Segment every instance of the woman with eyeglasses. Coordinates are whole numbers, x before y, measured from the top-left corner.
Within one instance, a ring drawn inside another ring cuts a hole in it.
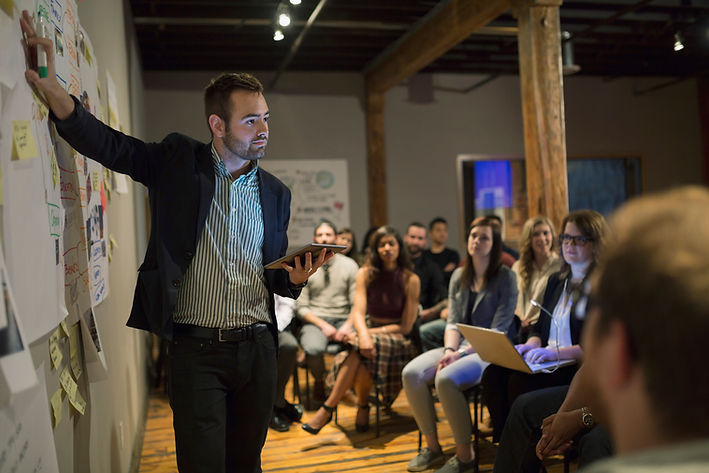
[[[583,353],[579,343],[584,320],[571,313],[573,303],[583,293],[585,284],[597,263],[608,233],[608,226],[603,216],[594,210],[579,210],[570,213],[564,220],[562,225],[563,233],[558,237],[563,261],[559,272],[549,276],[538,320],[532,327],[529,338],[525,343],[515,346],[528,363],[540,363],[571,359],[580,361]],[[547,387],[569,384],[578,367],[574,364],[561,367],[552,365],[547,373],[528,374],[491,364],[485,371],[482,378],[484,403],[488,406],[493,428],[493,441],[499,441],[510,407],[516,398],[523,393]]]
[[[355,285],[354,302],[351,315],[357,333],[350,333],[344,338],[349,348],[337,356],[328,379],[328,385],[334,377],[333,387],[329,396],[315,414],[302,427],[307,433],[316,434],[331,420],[335,407],[350,387],[354,386],[358,404],[355,425],[357,431],[364,432],[369,428],[369,395],[374,378],[382,380],[381,394],[384,407],[390,407],[401,389],[401,368],[416,355],[416,349],[409,336],[418,311],[420,288],[420,280],[414,272],[406,249],[400,236],[393,227],[385,226],[377,229],[371,237],[371,250],[366,264],[358,270]]]
[[[482,216],[472,222],[467,241],[467,253],[462,267],[453,271],[449,285],[449,315],[444,336],[444,347],[432,349],[418,356],[404,367],[402,378],[408,400],[427,447],[420,450],[407,466],[407,471],[423,471],[444,460],[437,433],[436,417],[431,386],[435,384],[437,393],[453,433],[456,445],[456,454],[438,472],[474,471],[474,453],[471,441],[473,430],[468,399],[463,393],[479,383],[483,371],[487,365],[461,335],[456,324],[461,323],[507,332],[514,317],[514,309],[517,298],[517,288],[514,275],[510,269],[501,264],[502,242],[500,227],[496,220]]]
[[[522,229],[520,241],[520,259],[513,264],[512,269],[517,278],[518,296],[515,310],[517,331],[517,340],[523,343],[527,340],[529,332],[533,324],[538,320],[540,311],[539,307],[532,304],[532,301],[541,301],[544,294],[549,276],[559,271],[561,264],[561,257],[555,252],[556,246],[556,233],[552,223],[546,216],[537,216],[527,220]]]

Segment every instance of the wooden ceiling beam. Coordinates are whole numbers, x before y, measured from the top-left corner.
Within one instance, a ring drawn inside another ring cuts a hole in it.
[[[486,25],[511,7],[511,0],[447,0],[442,2],[412,28],[408,33],[377,57],[365,69],[365,79],[369,92],[383,93],[423,68],[465,39],[478,28]]]

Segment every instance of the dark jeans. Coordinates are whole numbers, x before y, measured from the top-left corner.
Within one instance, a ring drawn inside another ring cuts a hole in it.
[[[536,456],[536,446],[541,436],[541,426],[543,419],[557,412],[567,394],[568,386],[558,386],[530,392],[519,396],[513,404],[506,422],[494,462],[494,472],[499,473],[513,472],[532,473],[538,473],[541,462]],[[582,467],[598,459],[610,456],[612,452],[610,438],[607,432],[598,425],[589,430],[583,429],[574,439],[579,451],[579,466]]]
[[[577,365],[565,366],[552,373],[545,373],[529,374],[495,365],[489,365],[483,374],[481,383],[483,387],[483,399],[488,408],[492,423],[494,441],[499,441],[512,403],[522,394],[532,391],[553,386],[569,385],[577,369]]]
[[[169,396],[173,414],[178,469],[182,473],[252,473],[261,472],[260,455],[266,436],[275,395],[276,375],[276,349],[273,334],[266,328],[256,332],[251,339],[239,342],[227,343],[206,339],[185,336],[175,337],[170,346]]]

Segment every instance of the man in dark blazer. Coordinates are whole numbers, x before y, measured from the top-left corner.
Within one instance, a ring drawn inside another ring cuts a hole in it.
[[[31,18],[25,10],[21,23],[31,57],[38,44],[47,51],[48,75],[41,79],[33,69],[26,70],[27,81],[46,96],[57,131],[77,151],[144,184],[150,192],[151,233],[144,261],[140,267],[128,326],[150,331],[169,340],[169,397],[173,412],[178,466],[181,472],[260,472],[260,452],[265,440],[275,394],[276,366],[276,328],[273,293],[296,299],[309,276],[328,258],[324,251],[315,262],[310,254],[283,269],[265,270],[263,264],[285,255],[291,193],[277,178],[257,166],[267,144],[269,112],[260,82],[249,74],[223,74],[213,80],[205,90],[205,113],[213,142],[205,144],[173,132],[159,143],[146,143],[109,128],[83,109],[79,101],[65,92],[55,78],[52,42],[36,36]]]

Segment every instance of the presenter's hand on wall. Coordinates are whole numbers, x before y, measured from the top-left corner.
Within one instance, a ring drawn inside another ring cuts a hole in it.
[[[290,266],[285,263],[282,263],[283,268],[289,273],[289,279],[295,286],[304,283],[313,274],[326,262],[330,260],[334,255],[332,251],[322,250],[319,256],[314,262],[311,251],[303,255],[303,261],[301,264],[301,257],[294,257],[294,266]]]
[[[23,41],[25,48],[27,69],[24,74],[28,83],[44,95],[52,111],[58,119],[62,120],[70,116],[74,109],[74,103],[70,96],[62,87],[56,79],[56,74],[53,41],[46,38],[38,37],[34,26],[35,22],[27,10],[23,10],[20,23],[23,34]],[[47,62],[47,77],[41,78],[37,71],[37,50],[38,46],[46,52]]]

